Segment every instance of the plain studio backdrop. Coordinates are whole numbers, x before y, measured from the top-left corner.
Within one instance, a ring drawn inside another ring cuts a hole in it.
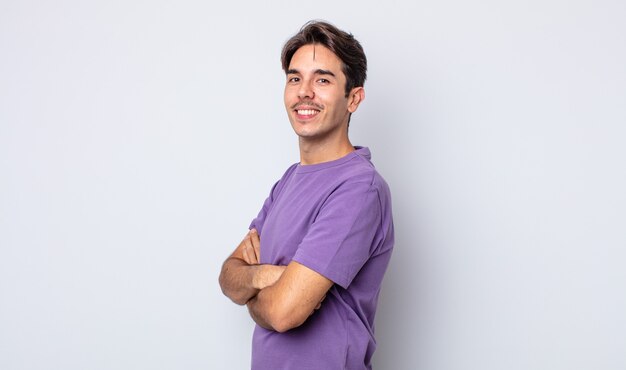
[[[221,295],[217,280],[222,262],[240,241],[274,183],[298,157],[297,138],[291,130],[282,103],[284,76],[278,60],[282,44],[309,19],[323,18],[353,33],[362,43],[370,60],[365,101],[351,121],[352,143],[371,147],[374,163],[392,187],[397,243],[383,286],[376,323],[379,348],[374,357],[375,369],[472,370],[622,370],[626,368],[626,5],[625,1],[320,1],[316,2],[100,1],[0,1],[0,368],[4,370],[193,369],[249,369],[252,322],[245,310]]]

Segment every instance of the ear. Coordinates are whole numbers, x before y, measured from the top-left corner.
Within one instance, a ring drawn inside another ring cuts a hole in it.
[[[348,96],[348,110],[350,113],[354,113],[357,109],[359,105],[365,98],[365,92],[363,87],[356,87],[354,88],[353,88]]]

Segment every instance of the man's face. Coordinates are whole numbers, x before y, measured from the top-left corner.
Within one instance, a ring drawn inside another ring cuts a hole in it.
[[[287,73],[287,80],[284,93],[284,102],[292,127],[301,140],[314,141],[322,140],[346,134],[349,114],[355,110],[357,105],[351,104],[351,93],[347,98],[345,94],[346,78],[341,68],[343,63],[336,55],[327,48],[319,44],[304,45],[296,51],[291,60]]]

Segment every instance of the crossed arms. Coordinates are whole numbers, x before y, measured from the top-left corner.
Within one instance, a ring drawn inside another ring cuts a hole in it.
[[[283,332],[302,325],[313,312],[319,308],[327,292],[332,286],[333,282],[315,271],[295,261],[290,262],[288,266],[283,266],[267,264],[259,264],[260,258],[260,241],[258,233],[252,228],[235,250],[224,262],[219,279],[220,286],[224,294],[234,302],[240,305],[246,304],[253,320],[262,327],[279,332]]]

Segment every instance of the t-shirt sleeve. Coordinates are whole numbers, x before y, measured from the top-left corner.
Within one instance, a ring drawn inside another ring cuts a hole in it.
[[[249,226],[249,230],[254,228],[261,234],[267,215],[274,201],[279,183],[281,181],[277,181],[273,186],[268,197],[266,199],[261,209],[258,214],[251,222]]]
[[[250,222],[249,229],[255,228],[261,234],[266,218],[272,207],[273,203],[280,193],[294,170],[297,166],[297,163],[288,168],[279,181],[278,181],[273,185],[269,195],[264,202],[262,207],[257,216]]]
[[[335,190],[324,203],[311,227],[299,246],[293,260],[298,262],[316,271],[344,288],[348,287],[354,278],[373,253],[377,234],[381,232],[381,208],[378,191],[370,182],[345,183]]]

